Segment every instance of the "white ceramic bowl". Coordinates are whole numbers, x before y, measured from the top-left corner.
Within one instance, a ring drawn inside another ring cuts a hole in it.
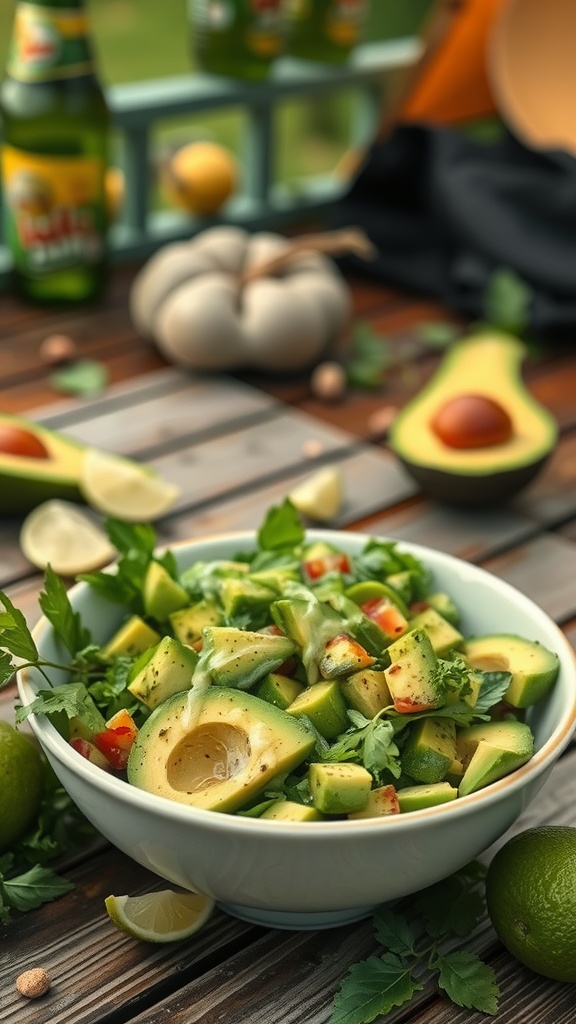
[[[58,777],[87,817],[118,849],[171,883],[212,895],[227,911],[246,920],[274,927],[295,928],[327,927],[366,917],[376,905],[416,891],[456,871],[504,834],[542,787],[559,755],[568,744],[576,725],[576,665],[570,646],[554,622],[528,598],[504,582],[473,565],[417,545],[401,543],[399,547],[416,555],[432,569],[437,588],[448,591],[462,611],[464,633],[511,632],[539,641],[559,654],[561,668],[558,680],[551,694],[529,715],[536,742],[536,755],[518,771],[478,792],[443,806],[375,820],[298,823],[258,820],[191,808],[135,788],[85,761],[60,736],[45,716],[31,717],[31,725]],[[82,583],[72,589],[70,598],[99,643],[107,640],[119,623],[122,611],[107,604]],[[181,569],[197,560],[231,557],[254,546],[254,534],[238,533],[175,546],[174,550]],[[360,551],[368,538],[364,534],[309,531],[309,538],[330,540],[353,554]],[[62,656],[50,624],[42,619],[35,630],[36,643],[45,657]],[[45,682],[33,671],[21,672],[18,685],[22,704],[27,705]],[[53,682],[62,682],[64,676],[53,673]]]

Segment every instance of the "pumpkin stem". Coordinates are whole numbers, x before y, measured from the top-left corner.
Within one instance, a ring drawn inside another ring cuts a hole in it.
[[[352,227],[331,232],[303,235],[290,241],[287,246],[281,253],[250,268],[241,275],[240,281],[242,285],[259,278],[272,275],[283,269],[294,259],[308,253],[322,253],[328,255],[334,255],[350,252],[364,259],[375,259],[378,251],[363,231]]]

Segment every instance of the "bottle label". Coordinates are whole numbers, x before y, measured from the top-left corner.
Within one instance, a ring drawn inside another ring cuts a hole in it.
[[[366,0],[335,0],[329,5],[326,15],[325,30],[329,40],[339,46],[350,48],[357,44],[366,12]]]
[[[239,32],[248,50],[261,57],[268,58],[275,56],[280,52],[282,41],[283,20],[282,13],[282,0],[217,0],[192,0],[192,13],[196,30],[214,35],[235,32]]]
[[[3,149],[4,211],[6,239],[12,253],[16,268],[24,273],[38,277],[56,270],[97,264],[104,256],[106,221],[106,212],[104,196],[104,163],[95,159],[84,157],[57,157],[33,154],[5,145]]]
[[[16,9],[10,50],[7,65],[7,73],[13,78],[27,82],[39,82],[70,77],[92,72],[94,67],[89,38],[89,29],[86,14],[76,9],[52,8],[20,1]]]

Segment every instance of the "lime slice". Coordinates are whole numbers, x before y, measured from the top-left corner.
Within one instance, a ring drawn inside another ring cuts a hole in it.
[[[164,890],[132,897],[110,895],[105,900],[106,909],[111,920],[118,928],[135,937],[146,941],[160,943],[176,941],[187,938],[199,930],[209,918],[214,908],[215,901],[206,895],[193,892],[178,893],[171,890]]]
[[[343,482],[342,475],[339,469],[334,467],[326,467],[306,479],[292,490],[289,497],[295,507],[302,513],[312,519],[321,522],[328,522],[336,517],[341,508],[343,497]]]
[[[20,533],[20,547],[26,558],[34,565],[43,570],[49,565],[59,575],[70,576],[100,568],[114,559],[117,553],[103,530],[88,517],[76,504],[56,499],[39,504],[23,521]]]
[[[87,449],[82,462],[80,488],[87,503],[105,515],[133,522],[148,522],[161,516],[171,508],[180,494],[179,489],[156,474],[150,468],[129,459],[95,449]]]

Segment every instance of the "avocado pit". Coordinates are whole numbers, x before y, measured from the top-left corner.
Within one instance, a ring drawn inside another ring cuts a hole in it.
[[[30,431],[7,423],[0,423],[0,453],[28,458],[49,459],[49,452],[41,440]]]
[[[248,767],[251,753],[249,737],[245,731],[233,725],[223,722],[202,724],[191,732],[186,734],[171,752],[166,766],[167,780],[170,787],[178,792],[189,793],[196,793],[236,778]]]
[[[454,449],[470,449],[491,447],[506,444],[513,435],[513,424],[510,415],[498,402],[485,395],[472,393],[459,395],[450,399],[441,406],[431,419],[431,428],[444,444]]]

